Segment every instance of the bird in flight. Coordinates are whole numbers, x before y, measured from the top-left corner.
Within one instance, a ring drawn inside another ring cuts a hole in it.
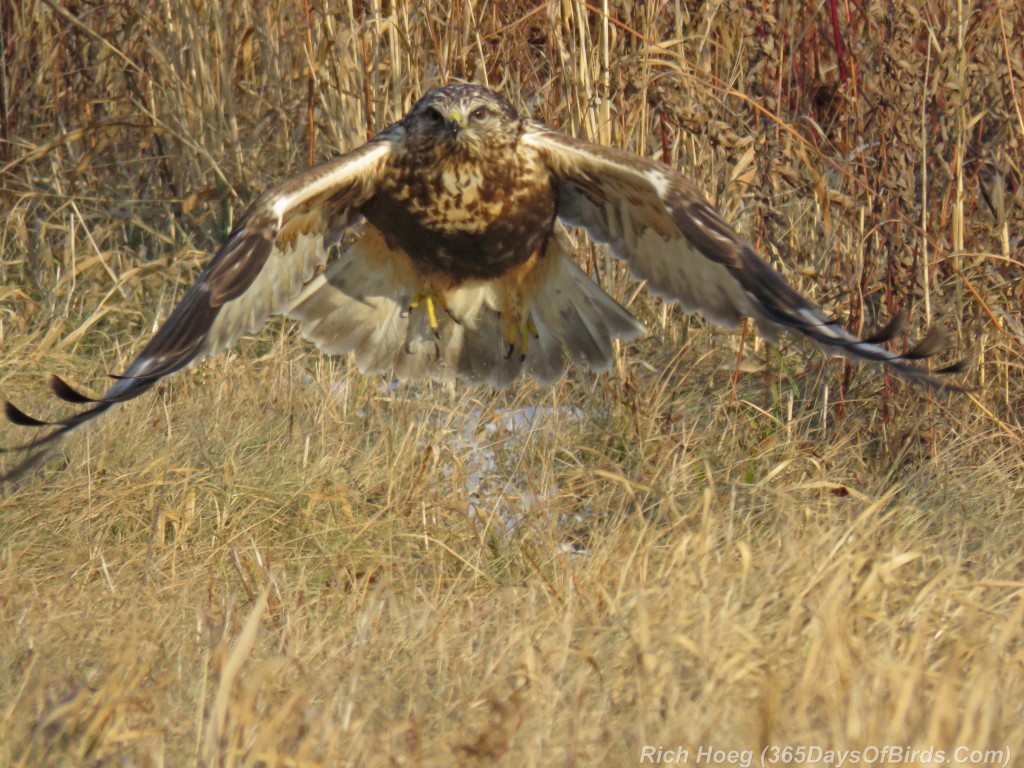
[[[503,96],[475,85],[450,85],[426,93],[405,116],[360,147],[271,187],[251,205],[196,281],[140,353],[100,398],[89,398],[54,375],[50,383],[58,398],[84,408],[60,421],[41,421],[5,401],[5,416],[16,425],[49,429],[29,443],[6,450],[25,450],[25,457],[0,479],[11,480],[35,464],[54,441],[201,358],[227,349],[243,334],[256,331],[270,314],[284,314],[299,321],[302,334],[326,354],[352,354],[362,373],[391,373],[400,380],[457,378],[503,387],[523,372],[546,384],[558,379],[568,360],[595,370],[607,369],[613,360],[613,339],[632,339],[644,327],[574,262],[564,227],[584,228],[593,240],[606,243],[654,293],[729,328],[750,316],[767,338],[785,329],[849,358],[880,362],[900,375],[940,388],[957,365],[932,374],[914,364],[943,345],[932,333],[908,353],[894,353],[879,345],[903,328],[900,316],[873,338],[859,339],[801,295],[720,217],[690,181],[667,165],[623,151],[578,140],[519,114]]]

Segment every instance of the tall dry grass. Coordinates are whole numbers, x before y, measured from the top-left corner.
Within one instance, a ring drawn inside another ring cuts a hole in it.
[[[101,421],[0,500],[0,765],[635,765],[645,745],[733,750],[806,745],[843,751],[895,744],[914,749],[1008,751],[1011,766],[1024,751],[1024,466],[1021,417],[1024,15],[1014,2],[848,3],[580,3],[364,3],[21,0],[1,6],[3,63],[0,87],[0,392],[32,412],[53,413],[43,382],[50,371],[101,389],[104,374],[121,370],[259,189],[293,170],[364,141],[430,87],[458,78],[486,83],[554,126],[681,166],[795,284],[864,332],[905,306],[921,331],[931,320],[950,329],[951,358],[976,350],[972,395],[944,400],[888,379],[880,370],[825,361],[792,344],[770,351],[743,334],[723,334],[647,298],[600,249],[581,248],[581,260],[654,331],[624,348],[616,371],[596,377],[575,372],[550,391],[522,382],[502,393],[464,386],[391,388],[309,350],[283,322]],[[4,444],[25,439],[5,426]]]

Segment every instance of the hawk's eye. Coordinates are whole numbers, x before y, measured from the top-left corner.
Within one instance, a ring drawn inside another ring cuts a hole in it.
[[[432,107],[427,107],[424,113],[424,116],[429,123],[437,123],[442,122],[444,118],[438,110]]]
[[[490,114],[490,110],[486,106],[482,106],[473,110],[470,114],[471,119],[476,120],[480,120],[485,118]]]

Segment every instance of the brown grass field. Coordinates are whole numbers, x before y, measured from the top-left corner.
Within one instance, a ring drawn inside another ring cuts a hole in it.
[[[391,386],[317,353],[281,320],[68,439],[46,463],[0,491],[0,766],[640,766],[646,745],[692,765],[759,765],[763,754],[772,765],[827,765],[828,750],[858,750],[844,765],[1024,765],[1024,8],[1012,0],[705,2],[562,2],[241,0],[225,5],[194,0],[17,0],[0,4],[0,394],[42,418],[59,414],[45,381],[53,371],[95,393],[131,359],[253,197],[277,178],[365,141],[431,87],[460,78],[488,84],[551,125],[681,167],[774,265],[823,306],[866,334],[903,306],[913,321],[908,345],[934,322],[950,334],[940,365],[974,354],[967,394],[938,395],[787,341],[776,350],[743,333],[722,332],[649,298],[603,250],[581,243],[580,261],[650,327],[648,336],[622,347],[617,368],[597,376],[576,369],[550,390],[522,380],[501,393],[464,385]],[[3,424],[0,444],[26,441],[26,430]]]

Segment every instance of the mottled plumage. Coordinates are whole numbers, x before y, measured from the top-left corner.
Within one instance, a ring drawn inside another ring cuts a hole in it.
[[[232,345],[241,334],[257,330],[269,314],[286,314],[300,321],[302,334],[328,354],[352,354],[364,373],[391,372],[401,380],[455,377],[502,387],[523,371],[546,384],[561,375],[567,358],[599,371],[612,364],[614,339],[632,339],[643,326],[575,265],[562,226],[581,227],[613,249],[654,292],[729,327],[750,316],[768,337],[786,328],[848,357],[882,362],[901,375],[941,388],[946,383],[907,362],[936,352],[934,335],[904,356],[877,345],[898,331],[899,319],[875,339],[859,340],[800,295],[721,219],[689,181],[668,166],[622,151],[580,141],[519,115],[503,97],[477,86],[453,85],[427,93],[404,118],[357,149],[274,186],[253,203],[196,282],[138,356],[100,399],[88,399],[54,376],[53,389],[61,399],[90,407],[61,421],[43,423],[6,402],[7,417],[18,425],[55,428],[23,447],[30,454],[0,480],[20,474],[42,456],[43,447],[119,403],[142,394],[165,376]]]
[[[460,85],[437,92],[416,104],[402,123],[405,132],[401,141],[394,143],[387,173],[381,180],[376,194],[359,209],[365,219],[383,233],[388,245],[408,254],[422,272],[454,285],[469,280],[495,280],[529,259],[546,241],[555,220],[555,201],[551,176],[537,156],[517,151],[521,122],[513,108],[496,93],[484,99],[482,89]]]

